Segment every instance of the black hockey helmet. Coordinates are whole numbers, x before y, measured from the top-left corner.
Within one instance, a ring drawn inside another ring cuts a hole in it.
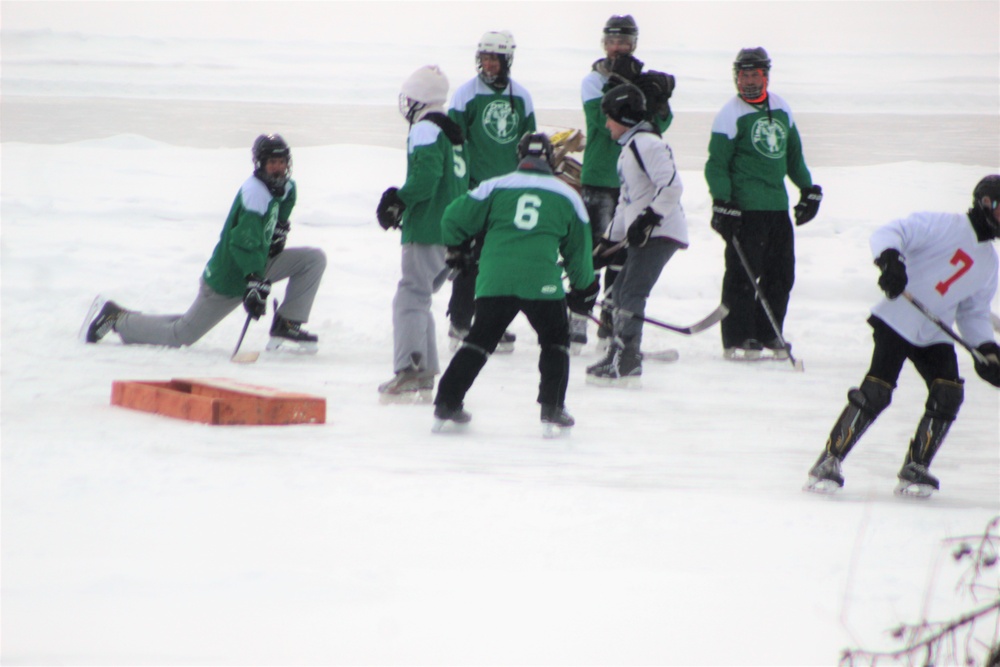
[[[535,133],[527,132],[520,139],[517,146],[517,153],[519,161],[525,160],[527,158],[534,158],[543,159],[549,168],[554,168],[553,148],[547,135],[543,133]]]
[[[607,21],[603,30],[604,35],[617,35],[638,37],[638,29],[635,19],[630,15],[613,15]]]
[[[748,47],[740,50],[735,59],[733,65],[734,76],[739,70],[748,70],[761,69],[767,76],[771,66],[771,62],[767,53],[763,47]]]
[[[973,191],[974,207],[984,214],[985,221],[993,233],[994,237],[1000,237],[1000,225],[995,216],[995,212],[1000,205],[1000,175],[992,174],[984,177],[978,182]],[[988,199],[988,203],[983,200]]]
[[[278,134],[262,134],[255,139],[252,148],[252,155],[254,167],[254,174],[259,180],[263,181],[273,195],[278,196],[284,193],[285,185],[290,177],[292,160],[290,148],[286,141]],[[267,160],[273,157],[285,157],[288,165],[282,175],[269,175],[266,170]]]
[[[625,83],[614,87],[603,96],[601,103],[601,110],[608,117],[624,126],[631,127],[637,125],[646,118],[646,97],[636,85]]]

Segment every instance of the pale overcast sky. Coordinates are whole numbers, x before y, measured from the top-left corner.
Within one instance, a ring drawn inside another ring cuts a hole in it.
[[[671,2],[633,1],[617,2],[497,0],[493,2],[470,1],[464,2],[291,0],[250,2],[233,0],[122,0],[115,2],[77,0],[1,0],[2,30],[46,29],[93,34],[154,36],[233,37],[317,40],[390,41],[413,44],[466,44],[488,29],[511,29],[521,48],[539,44],[596,50],[603,22],[612,14],[631,13],[640,25],[640,45],[668,48],[731,51],[737,46],[765,45],[770,51],[822,53],[853,52],[893,53],[910,52],[985,54],[1000,52],[1000,3],[995,0],[710,0]]]

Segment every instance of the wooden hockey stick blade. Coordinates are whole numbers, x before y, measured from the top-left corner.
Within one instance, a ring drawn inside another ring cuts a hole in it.
[[[238,352],[231,357],[231,362],[235,363],[244,364],[254,363],[258,360],[260,353],[256,351],[246,351],[242,352]]]

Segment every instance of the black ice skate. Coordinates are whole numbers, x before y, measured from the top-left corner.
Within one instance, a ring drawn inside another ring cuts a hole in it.
[[[120,307],[114,302],[98,296],[93,302],[84,322],[81,338],[87,343],[96,343],[115,329],[118,319],[128,311]]]
[[[553,438],[568,432],[575,424],[574,418],[566,411],[564,406],[548,405],[541,405],[541,412],[542,434],[544,438]]]
[[[802,490],[818,493],[830,494],[834,493],[844,486],[844,478],[841,471],[841,461],[836,457],[825,452],[809,472],[807,483]]]
[[[270,338],[266,347],[267,351],[274,351],[278,350],[296,352],[306,354],[314,354],[318,352],[318,336],[310,333],[301,328],[301,323],[288,320],[276,312],[273,321],[270,331]]]
[[[586,383],[599,386],[637,389],[641,387],[642,363],[642,354],[623,345],[615,340],[608,349],[605,359],[587,368],[586,375]]]
[[[764,347],[760,341],[750,338],[734,346],[724,348],[724,359],[734,361],[754,361],[761,358],[761,353]]]
[[[432,428],[432,433],[439,433],[454,430],[461,430],[470,422],[472,418],[471,414],[464,410],[461,404],[456,407],[450,407],[442,403],[435,406],[434,415],[434,421]]]
[[[928,498],[940,488],[939,480],[930,474],[926,466],[912,461],[905,464],[898,473],[899,482],[894,490],[895,495],[922,498]]]
[[[776,360],[788,360],[791,348],[791,344],[786,341],[784,345],[783,345],[781,340],[777,336],[772,339],[763,343],[763,348],[769,351],[769,358],[772,358]]]

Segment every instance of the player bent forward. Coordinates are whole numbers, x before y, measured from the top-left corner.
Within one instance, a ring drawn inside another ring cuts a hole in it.
[[[1000,388],[1000,350],[992,336],[989,305],[998,287],[998,256],[991,243],[1000,233],[1000,174],[984,177],[974,189],[974,204],[966,214],[920,212],[882,226],[872,236],[871,245],[876,265],[882,270],[878,283],[887,296],[873,308],[869,322],[875,331],[871,366],[860,387],[848,391],[848,404],[835,424],[822,454],[810,472],[806,490],[832,492],[844,485],[841,463],[861,436],[888,405],[904,362],[909,358],[928,386],[926,407],[897,478],[896,495],[928,496],[939,488],[939,481],[927,470],[957,415],[964,398],[964,380],[959,377],[955,348],[945,333],[902,295],[905,289],[945,323],[956,322],[964,338],[977,347],[987,361],[974,364],[978,376]]]
[[[540,382],[538,396],[545,435],[553,435],[575,423],[564,407],[569,373],[569,327],[566,308],[586,314],[591,311],[599,288],[593,272],[591,231],[583,202],[574,190],[552,174],[552,147],[545,134],[524,134],[518,145],[519,164],[515,172],[485,181],[479,187],[455,200],[445,210],[442,222],[443,242],[448,246],[447,263],[455,269],[467,269],[473,262],[467,241],[485,231],[476,286],[476,315],[470,331],[440,380],[435,401],[435,432],[450,422],[464,424],[472,418],[464,409],[465,396],[514,317],[522,311],[538,335]],[[559,258],[561,254],[572,288],[565,300]]]
[[[183,315],[149,315],[123,309],[112,301],[95,300],[85,326],[85,342],[95,343],[114,330],[125,344],[147,344],[177,347],[191,345],[202,337],[242,303],[249,316],[256,320],[264,315],[272,281],[289,279],[284,301],[276,310],[270,331],[269,351],[284,347],[303,352],[316,353],[318,337],[302,329],[301,324],[307,321],[326,266],[326,256],[320,248],[284,248],[290,228],[289,218],[296,201],[297,187],[291,177],[291,150],[280,134],[258,136],[252,147],[253,173],[242,185],[233,203],[216,247],[202,274],[198,296]]]

